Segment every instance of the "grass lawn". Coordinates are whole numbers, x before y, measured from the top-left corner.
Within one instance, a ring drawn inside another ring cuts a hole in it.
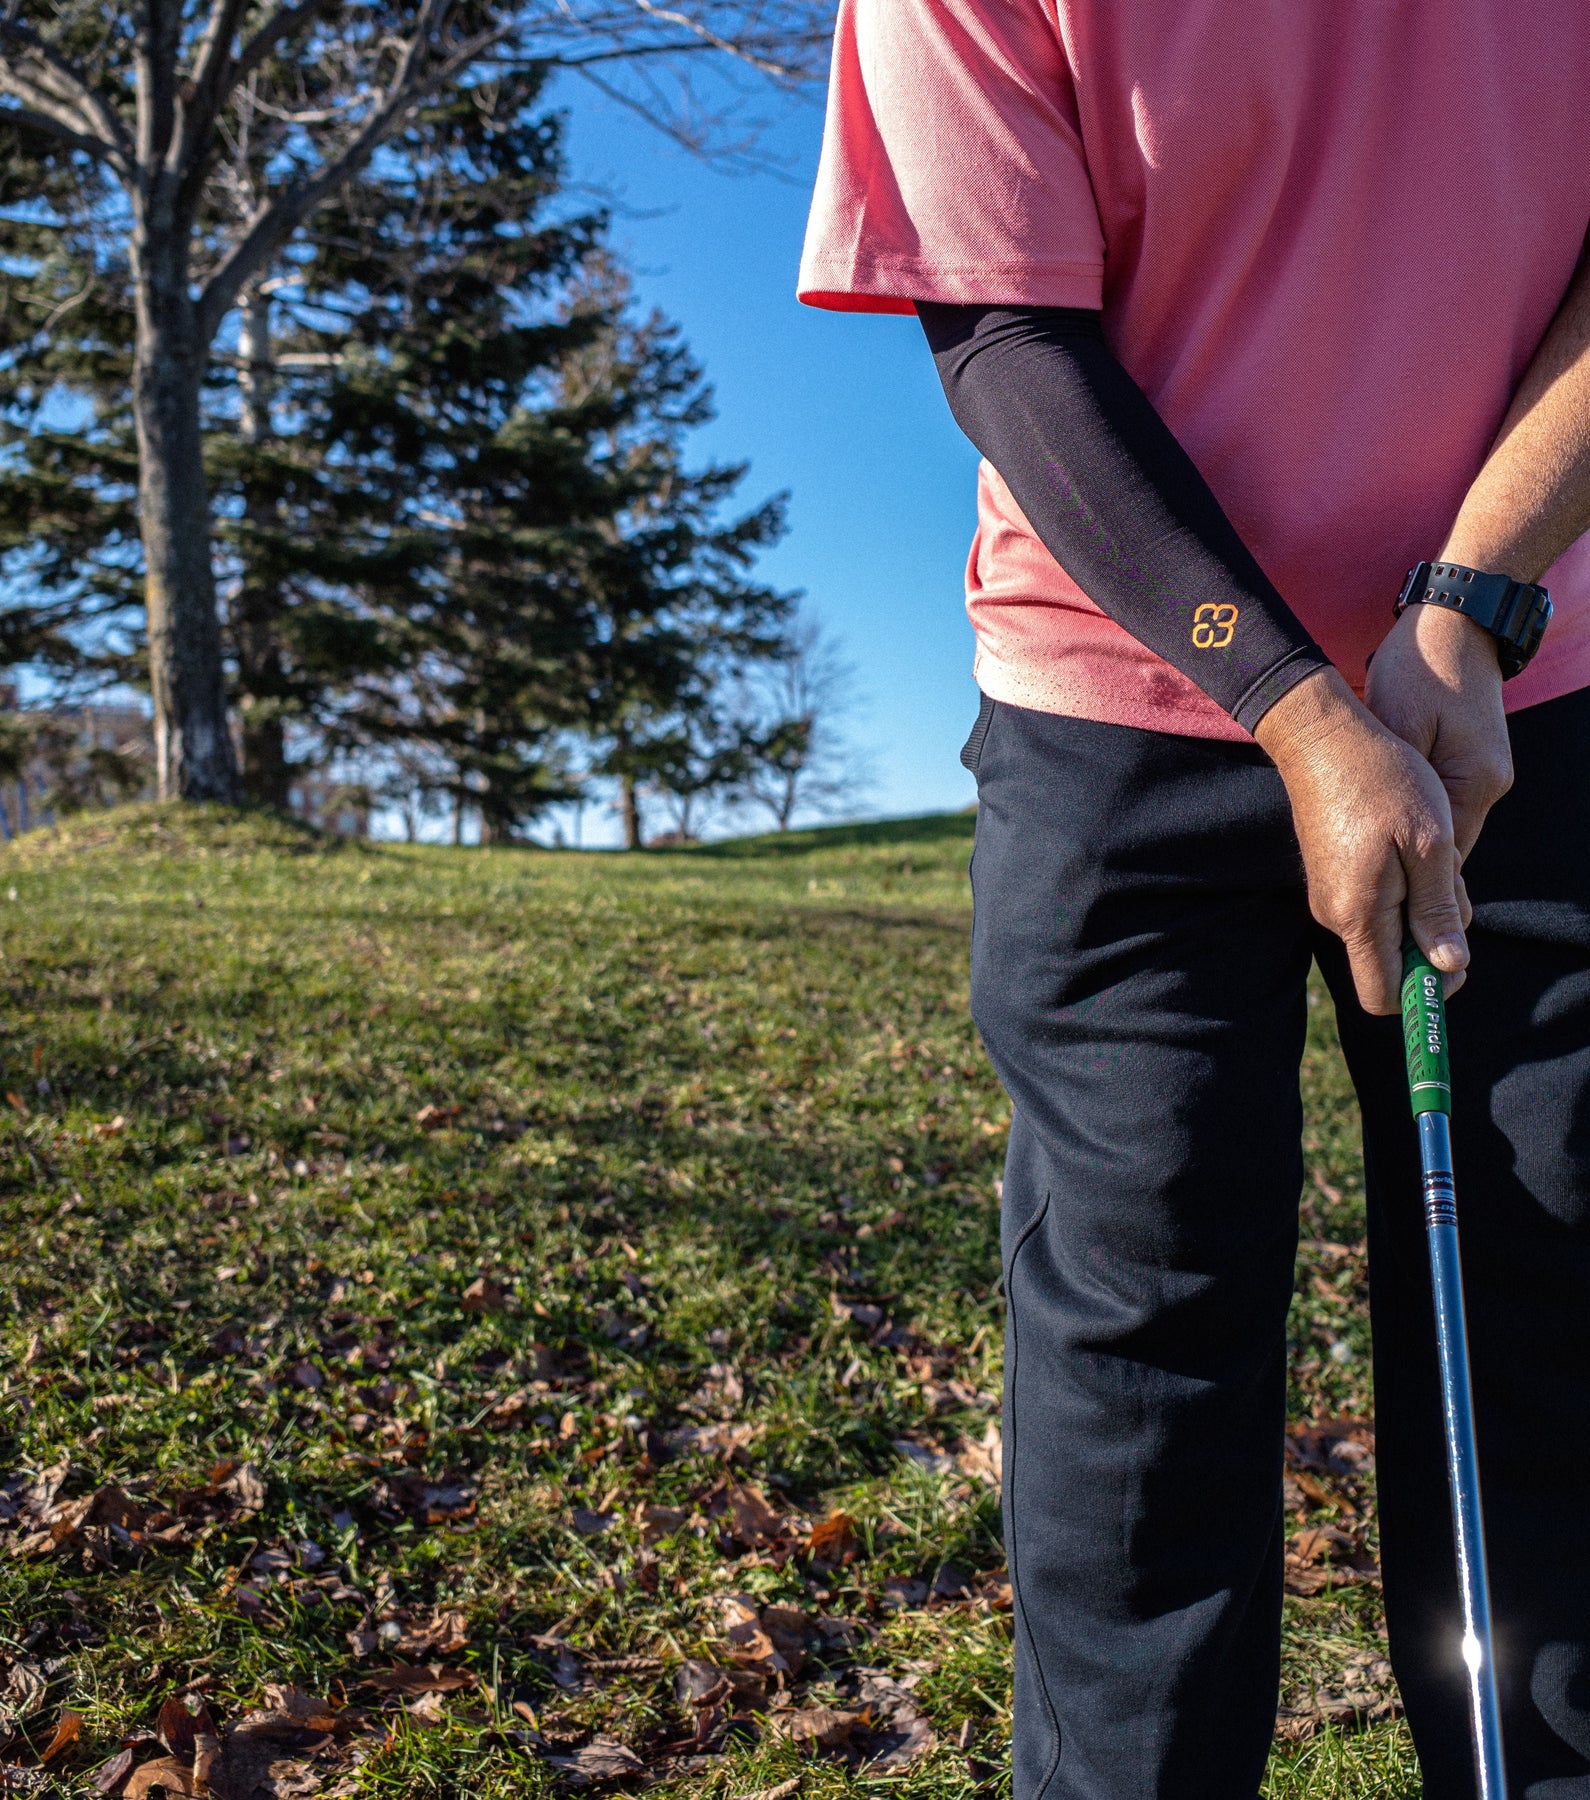
[[[0,1731],[0,1793],[201,1792],[220,1795],[549,1796],[608,1781],[697,1796],[885,1794],[938,1799],[1005,1792],[1010,1622],[995,1490],[1001,1345],[996,1188],[1008,1111],[965,1014],[967,816],[639,856],[319,845],[285,825],[135,808],[29,837],[0,856]],[[1355,1114],[1321,997],[1307,1055],[1308,1181],[1293,1331],[1292,1540],[1281,1719],[1268,1796],[1416,1796],[1417,1776],[1384,1663],[1373,1549],[1364,1263]]]

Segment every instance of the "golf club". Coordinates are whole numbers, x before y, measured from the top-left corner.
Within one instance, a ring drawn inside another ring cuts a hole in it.
[[[1447,1457],[1464,1632],[1461,1652],[1468,1672],[1471,1724],[1481,1800],[1505,1800],[1506,1792],[1467,1343],[1450,1133],[1451,1092],[1442,978],[1410,938],[1404,942],[1401,1000],[1410,1097],[1419,1135],[1426,1226],[1431,1267]]]

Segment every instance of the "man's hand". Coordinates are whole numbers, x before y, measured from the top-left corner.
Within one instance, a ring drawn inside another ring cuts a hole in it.
[[[1451,609],[1416,603],[1405,610],[1372,659],[1365,701],[1373,714],[1428,761],[1444,785],[1450,804],[1456,848],[1463,859],[1471,852],[1487,813],[1512,785],[1512,764],[1495,641],[1483,628]]]
[[[1425,757],[1366,710],[1336,670],[1324,670],[1295,686],[1261,718],[1255,735],[1286,783],[1305,867],[1312,914],[1344,942],[1360,1002],[1370,1013],[1389,1014],[1399,1010],[1404,907],[1414,938],[1454,992],[1469,960],[1465,932],[1469,917],[1446,790]]]

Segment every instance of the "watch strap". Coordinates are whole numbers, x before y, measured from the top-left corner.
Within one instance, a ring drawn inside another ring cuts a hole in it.
[[[1420,562],[1409,571],[1394,608],[1397,616],[1414,603],[1436,604],[1461,612],[1497,638],[1498,656],[1504,680],[1521,672],[1538,649],[1553,610],[1547,590],[1538,584],[1521,582],[1502,574],[1479,571],[1460,564]]]

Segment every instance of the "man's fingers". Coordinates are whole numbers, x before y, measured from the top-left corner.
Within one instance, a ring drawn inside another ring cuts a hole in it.
[[[1402,908],[1396,907],[1374,911],[1364,922],[1361,929],[1341,932],[1358,998],[1365,1011],[1377,1015],[1393,1014],[1400,1009],[1402,921]]]
[[[1407,917],[1410,933],[1435,968],[1445,974],[1453,974],[1467,967],[1469,954],[1465,931],[1464,906],[1466,898],[1458,871],[1458,862],[1450,841],[1443,840],[1426,854],[1404,852],[1403,862],[1407,879]]]
[[[1460,856],[1466,856],[1472,851],[1490,810],[1510,789],[1513,777],[1510,756],[1499,754],[1469,759],[1469,766],[1458,770],[1449,759],[1443,757],[1438,743],[1431,760],[1447,792],[1453,820],[1454,837]],[[1504,737],[1499,751],[1505,754],[1507,747]]]

